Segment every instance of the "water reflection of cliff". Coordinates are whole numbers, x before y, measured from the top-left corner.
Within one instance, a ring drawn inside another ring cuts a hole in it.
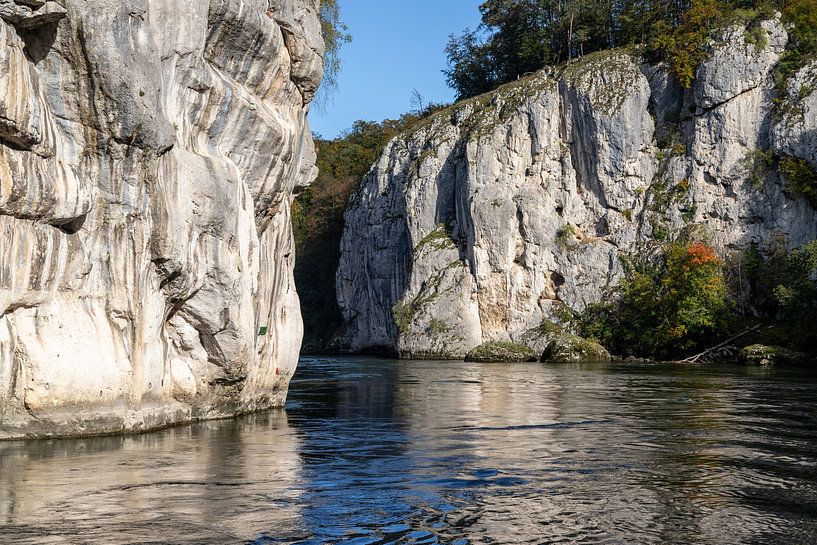
[[[135,543],[213,544],[238,543],[452,543],[612,543],[721,545],[725,543],[813,545],[817,529],[817,415],[812,409],[817,377],[787,377],[780,369],[758,378],[755,370],[673,366],[505,365],[347,359],[306,359],[293,383],[288,411],[175,429],[145,436],[27,443],[0,443],[0,543],[26,544],[56,542],[100,544]]]
[[[555,470],[559,461],[566,453],[556,437],[564,423],[562,404],[567,393],[558,375],[546,373],[540,364],[518,365],[461,364],[453,374],[450,365],[440,364],[405,365],[400,365],[397,386],[397,416],[407,421],[414,436],[416,449],[406,455],[419,458],[413,480],[434,490],[448,500],[451,511],[445,514],[446,537],[481,542],[486,539],[515,543],[536,542],[542,534],[542,524],[554,519],[562,509],[555,497],[543,488],[542,475]]]
[[[221,544],[239,542],[257,537],[273,527],[292,534],[299,520],[297,479],[300,471],[297,440],[282,411],[229,421],[216,421],[146,435],[0,444],[0,542],[14,544],[57,542],[92,544],[137,543]]]
[[[785,534],[787,516],[778,516],[787,508],[780,468],[795,464],[770,464],[764,469],[751,459],[763,451],[774,453],[774,420],[780,416],[774,398],[763,394],[769,384],[751,384],[720,369],[632,367],[459,365],[455,374],[449,366],[411,363],[399,364],[395,415],[405,420],[415,440],[405,456],[418,458],[412,479],[431,488],[449,500],[453,510],[445,515],[445,535],[477,542],[488,540],[519,543],[595,542],[686,543],[693,535],[696,543],[763,543],[756,537],[763,534],[770,544]],[[752,500],[771,492],[777,511]],[[801,468],[787,487],[810,481]],[[741,428],[762,421],[760,433]],[[763,407],[773,409],[757,418],[754,412]]]

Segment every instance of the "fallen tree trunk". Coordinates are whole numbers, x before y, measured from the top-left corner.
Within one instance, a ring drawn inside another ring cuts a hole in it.
[[[724,341],[719,344],[691,357],[680,360],[684,363],[695,363],[701,358],[714,351],[725,346],[733,341],[742,337],[751,332],[755,331],[760,328],[763,324],[758,324]]]

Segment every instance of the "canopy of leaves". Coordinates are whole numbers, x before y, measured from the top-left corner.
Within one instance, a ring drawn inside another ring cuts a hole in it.
[[[446,50],[449,66],[445,72],[449,86],[456,90],[459,100],[488,91],[530,72],[599,50],[637,44],[645,45],[650,55],[667,61],[671,70],[685,88],[691,85],[697,67],[706,56],[705,45],[713,30],[737,21],[748,24],[752,30],[763,31],[757,27],[757,20],[771,17],[777,8],[783,11],[785,21],[792,25],[790,51],[784,59],[783,77],[805,64],[805,59],[812,58],[817,47],[817,0],[669,0],[660,2],[655,0],[487,0],[481,5],[482,23],[478,29],[465,31],[461,36],[451,36]]]

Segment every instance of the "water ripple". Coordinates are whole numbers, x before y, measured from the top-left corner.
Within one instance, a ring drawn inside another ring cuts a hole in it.
[[[0,544],[15,544],[333,544],[396,545],[510,543],[549,544],[815,544],[817,534],[817,375],[777,369],[652,365],[492,365],[444,362],[398,362],[368,359],[305,358],[293,383],[287,410],[177,428],[143,436],[0,444]]]

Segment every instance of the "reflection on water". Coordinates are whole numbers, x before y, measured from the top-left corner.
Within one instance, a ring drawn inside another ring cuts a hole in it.
[[[339,543],[362,544],[413,543],[479,543],[812,544],[817,542],[817,423],[813,402],[817,397],[817,376],[800,371],[692,366],[513,365],[306,358],[292,384],[288,410],[179,428],[144,436],[0,444],[0,543],[186,543]]]

